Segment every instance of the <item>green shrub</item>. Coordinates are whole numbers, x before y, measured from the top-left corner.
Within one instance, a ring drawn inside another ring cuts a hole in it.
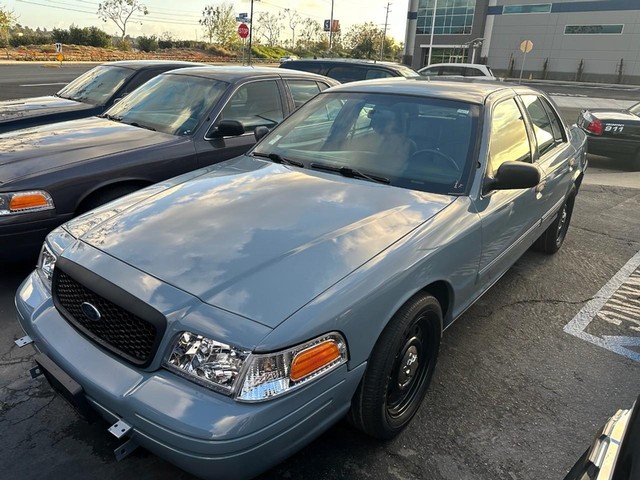
[[[138,49],[145,52],[149,52],[157,50],[159,46],[158,43],[157,37],[154,35],[149,37],[145,36],[141,36],[137,37],[137,45]]]

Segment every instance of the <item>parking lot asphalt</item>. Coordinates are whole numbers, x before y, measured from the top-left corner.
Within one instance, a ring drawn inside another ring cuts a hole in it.
[[[598,428],[619,408],[628,408],[640,392],[640,362],[565,331],[587,303],[640,251],[640,179],[623,188],[615,184],[629,177],[622,161],[592,157],[585,182],[576,202],[572,223],[562,250],[552,257],[528,251],[511,270],[444,334],[438,365],[425,401],[411,425],[392,442],[375,442],[341,422],[288,460],[261,476],[261,480],[292,479],[389,479],[478,480],[561,479],[594,438]],[[92,479],[130,478],[147,479],[188,479],[192,477],[140,448],[122,462],[116,462],[112,451],[123,443],[108,433],[106,422],[85,423],[52,391],[42,378],[32,380],[28,372],[32,365],[33,347],[17,348],[13,341],[23,334],[15,319],[13,296],[20,282],[34,268],[32,263],[0,265],[0,470],[2,478],[39,479],[43,478]],[[615,334],[630,339],[630,351],[640,352],[640,332],[633,321],[609,322],[604,316],[592,318],[588,331],[593,335]],[[607,174],[609,181],[599,181]]]

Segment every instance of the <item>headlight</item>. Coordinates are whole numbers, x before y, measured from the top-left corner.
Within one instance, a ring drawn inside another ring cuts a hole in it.
[[[184,331],[178,338],[166,365],[169,369],[203,385],[226,394],[232,394],[239,374],[245,360],[250,353],[199,335]]]
[[[229,395],[234,395],[237,400],[247,402],[257,402],[267,400],[291,391],[331,371],[348,361],[346,341],[338,332],[329,333],[294,347],[278,352],[266,354],[255,354],[185,331],[177,340],[166,364],[167,368],[198,383]]]
[[[42,246],[38,261],[36,270],[43,281],[50,289],[53,273],[57,259],[66,247],[72,244],[76,240],[60,226],[48,234],[45,241]]]
[[[57,255],[47,241],[45,241],[42,247],[38,261],[37,267],[37,271],[43,281],[50,289],[53,273],[58,256]]]
[[[0,215],[9,215],[54,209],[54,204],[52,198],[46,191],[26,191],[24,192],[0,193]]]

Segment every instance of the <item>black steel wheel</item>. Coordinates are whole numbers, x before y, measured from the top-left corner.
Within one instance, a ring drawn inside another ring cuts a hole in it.
[[[435,368],[440,342],[442,319],[442,311],[439,303],[434,297],[422,293],[414,296],[396,313],[380,336],[371,354],[366,371],[353,399],[349,419],[352,424],[364,432],[376,438],[385,439],[394,437],[406,426],[416,413],[425,395]]]
[[[556,218],[536,241],[533,245],[533,249],[542,253],[553,254],[557,252],[561,247],[565,239],[569,227],[575,200],[575,191],[572,191],[568,196],[565,202],[562,206]]]

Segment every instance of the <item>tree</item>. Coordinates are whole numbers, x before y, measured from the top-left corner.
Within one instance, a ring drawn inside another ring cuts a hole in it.
[[[233,5],[229,3],[225,2],[217,6],[209,5],[205,7],[202,13],[203,18],[198,21],[202,25],[210,43],[215,39],[216,43],[222,46],[229,48],[235,47],[239,42],[237,31]]]
[[[302,22],[302,32],[300,35],[299,43],[302,42],[303,47],[307,50],[311,50],[313,46],[317,41],[322,31],[322,27],[319,22],[310,18],[305,18]]]
[[[127,23],[135,13],[140,13],[147,16],[149,13],[147,7],[138,0],[104,0],[101,4],[99,2],[97,14],[105,23],[112,20],[121,32],[121,40],[124,41],[126,34]]]
[[[301,21],[302,19],[298,13],[289,9],[284,9],[288,16],[289,26],[292,32],[292,37],[291,44],[294,49],[295,47],[295,30],[297,26]]]
[[[381,47],[381,43],[383,34],[383,30],[371,22],[353,26],[345,36],[345,48],[349,50],[351,57],[372,59],[378,58]],[[399,47],[391,36],[385,36],[385,54],[393,59]]]
[[[0,32],[4,32],[4,40],[8,46],[9,40],[9,30],[16,24],[17,18],[14,11],[9,10],[3,7],[0,3]]]
[[[273,47],[277,44],[283,28],[282,21],[284,18],[284,14],[279,12],[279,13],[262,12],[258,14],[257,23],[259,26],[259,32],[262,37],[264,37],[265,41],[269,47]],[[253,33],[257,33],[255,29]]]

